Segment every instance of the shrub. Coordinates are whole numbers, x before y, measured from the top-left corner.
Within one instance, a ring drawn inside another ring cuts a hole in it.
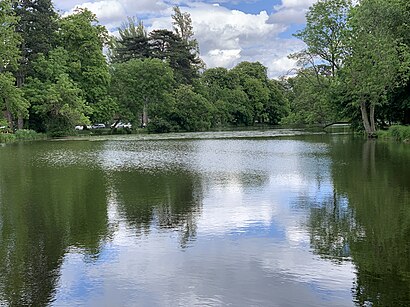
[[[1,133],[0,136],[0,143],[6,143],[11,142],[16,140],[16,138],[14,134],[6,133]]]
[[[147,128],[149,132],[158,133],[167,133],[169,132],[178,130],[177,127],[176,127],[166,120],[162,118],[156,117],[152,119],[147,126]]]
[[[44,138],[44,135],[38,133],[33,130],[18,130],[15,132],[15,136],[17,140],[33,140],[40,139]]]
[[[390,136],[396,140],[399,141],[409,141],[410,139],[410,126],[401,126],[397,125],[395,126],[391,126],[388,131]]]

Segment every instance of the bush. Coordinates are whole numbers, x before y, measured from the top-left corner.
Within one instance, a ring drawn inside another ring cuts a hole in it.
[[[154,133],[168,133],[172,131],[176,131],[178,130],[177,127],[176,127],[166,120],[162,118],[156,117],[152,119],[147,126],[148,131]]]
[[[397,125],[395,126],[391,126],[388,131],[389,135],[393,138],[398,141],[406,141],[406,142],[410,141],[410,126],[401,126]]]
[[[33,140],[40,139],[44,138],[44,135],[38,133],[33,130],[18,130],[15,132],[15,136],[17,140]]]
[[[17,141],[34,140],[45,139],[46,137],[44,134],[38,133],[32,130],[17,130],[14,134],[10,133],[1,133],[0,136],[0,143],[7,143]]]
[[[6,133],[1,133],[0,136],[0,143],[7,143],[12,142],[16,140],[16,138],[14,134]]]

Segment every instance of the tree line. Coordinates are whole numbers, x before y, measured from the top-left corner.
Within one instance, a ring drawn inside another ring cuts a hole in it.
[[[348,121],[358,128],[362,127],[369,136],[375,136],[377,129],[394,123],[410,124],[410,33],[409,29],[410,5],[407,0],[362,0],[354,3],[350,0],[320,0],[308,10],[306,27],[295,35],[306,43],[306,49],[289,56],[297,62],[298,68],[287,77],[276,80],[268,79],[267,68],[258,62],[243,62],[231,69],[219,68],[206,69],[200,56],[198,43],[194,37],[191,17],[177,6],[173,8],[172,20],[173,30],[159,29],[148,32],[141,21],[129,17],[120,28],[116,37],[110,36],[106,28],[99,24],[96,16],[86,9],[79,9],[67,16],[59,16],[50,0],[3,0],[0,4],[0,118],[0,126],[8,126],[10,130],[26,128],[58,135],[68,134],[77,125],[129,121],[155,132],[184,131],[201,131],[216,127],[288,124],[326,124],[338,121]]]
[[[306,48],[302,51],[289,56],[298,62],[298,69],[293,77],[286,80],[291,110],[284,122],[321,123],[344,120],[351,122],[357,128],[361,128],[371,137],[376,136],[376,130],[394,124],[410,125],[410,24],[410,2],[406,0],[363,0],[359,1],[343,0],[320,0],[308,10],[306,27],[294,35],[305,42]]]
[[[67,16],[61,16],[55,11],[51,0],[3,0],[0,5],[0,57],[2,61],[0,69],[0,104],[2,108],[1,125],[8,126],[11,130],[27,128],[56,135],[68,134],[77,125],[88,125],[92,122],[109,123],[115,121],[128,121],[145,126],[156,132],[181,131],[200,131],[215,127],[231,125],[253,125],[257,123],[277,124],[287,112],[287,102],[282,84],[267,77],[267,68],[259,63],[244,62],[230,70],[219,68],[205,70],[205,66],[199,55],[199,46],[194,36],[191,17],[176,5],[172,16],[173,30],[159,29],[148,32],[142,23],[130,17],[120,28],[118,37],[112,37],[104,27],[99,24],[96,16],[86,9],[79,9]]]

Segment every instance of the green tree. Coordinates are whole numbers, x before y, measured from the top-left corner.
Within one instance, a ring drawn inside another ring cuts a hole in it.
[[[148,123],[148,113],[149,109],[155,107],[155,104],[160,104],[166,99],[166,95],[171,92],[174,82],[172,69],[167,64],[158,59],[146,59],[144,60],[134,59],[127,62],[113,65],[112,72],[112,95],[118,100],[121,109],[120,114],[122,117],[136,121],[141,118],[141,123],[145,125]]]
[[[349,56],[346,60],[346,64],[342,73],[342,79],[344,84],[353,96],[352,106],[360,109],[363,126],[369,137],[375,136],[377,127],[376,108],[388,103],[388,93],[394,90],[399,85],[404,84],[408,81],[410,68],[410,56],[409,47],[403,43],[403,40],[395,35],[398,28],[397,21],[402,19],[403,11],[399,1],[369,0],[361,2],[353,11],[352,17],[349,23],[352,29],[351,36],[349,40]]]
[[[144,27],[142,21],[137,23],[135,19],[129,17],[125,23],[119,28],[119,38],[114,38],[114,46],[110,49],[112,49],[112,53],[110,57],[113,63],[118,63],[125,62],[131,59],[142,59],[147,58],[151,56],[151,52],[149,40],[147,32]]]
[[[13,127],[13,117],[26,118],[28,114],[28,102],[23,98],[21,90],[15,86],[16,80],[14,76],[9,72],[18,69],[18,61],[20,58],[19,45],[21,41],[21,37],[15,30],[18,20],[12,8],[12,2],[9,0],[0,1],[0,86],[0,104],[2,113],[0,117],[4,114],[11,129]]]
[[[28,118],[28,110],[29,104],[27,100],[23,97],[23,93],[21,89],[16,87],[15,84],[16,81],[14,76],[9,72],[0,72],[0,105],[1,109],[5,115],[10,128],[13,129],[13,118],[19,117],[20,118]]]
[[[49,53],[47,57],[41,54],[33,64],[33,69],[36,77],[29,77],[24,88],[26,97],[30,100],[35,118],[38,120],[37,125],[37,129],[49,132],[54,135],[61,135],[65,134],[77,124],[88,124],[89,122],[87,115],[91,113],[92,109],[88,107],[83,97],[83,92],[76,82],[70,78],[69,71],[70,69],[69,54],[64,48],[57,48]]]
[[[173,6],[174,15],[171,15],[173,22],[172,21],[174,31],[182,40],[183,44],[187,50],[189,54],[188,58],[190,67],[192,71],[191,74],[193,77],[197,77],[199,71],[205,69],[205,64],[200,57],[200,51],[198,41],[195,39],[191,17],[189,13],[181,11],[179,6]],[[190,84],[193,81],[189,79],[187,80]]]
[[[58,34],[59,45],[65,48],[69,54],[70,64],[70,69],[68,73],[70,77],[80,88],[83,92],[86,102],[92,109],[91,120],[95,122],[105,122],[111,120],[116,110],[116,103],[109,97],[110,76],[108,64],[103,53],[103,48],[109,40],[107,31],[104,26],[99,25],[96,17],[93,13],[86,9],[79,9],[73,14],[61,19]]]
[[[12,8],[12,0],[5,0],[0,2],[0,25],[1,23],[0,32],[0,73],[6,70],[11,69],[16,69],[17,67],[18,61],[21,56],[18,47],[21,41],[21,36],[14,31],[18,21],[18,17],[15,14]]]
[[[201,62],[197,55],[192,53],[188,44],[183,39],[173,32],[162,29],[150,32],[149,36],[152,53],[152,57],[166,61],[173,70],[176,81],[180,84],[192,84],[193,80],[198,77],[198,73]]]
[[[172,121],[176,122],[181,129],[187,131],[201,131],[208,130],[211,126],[214,109],[212,104],[200,94],[194,92],[192,87],[187,85],[182,85],[174,91],[175,104],[170,117]]]
[[[268,82],[269,98],[267,102],[264,107],[264,115],[267,119],[270,124],[279,124],[284,117],[288,115],[289,111],[289,104],[287,99],[285,95],[285,91],[282,84],[278,81],[274,80],[269,80]]]
[[[298,72],[298,75],[285,81],[289,87],[287,95],[290,105],[290,112],[288,116],[284,118],[283,123],[308,124],[326,124],[335,121],[338,116],[337,112],[332,103],[330,95],[330,85],[328,77],[316,73],[313,68],[307,68]],[[321,84],[320,88],[317,84]]]
[[[249,124],[253,124],[257,122],[261,123],[265,123],[269,121],[269,118],[274,119],[269,114],[273,115],[274,110],[272,110],[272,99],[278,98],[272,95],[269,80],[267,74],[267,68],[258,62],[241,62],[230,71],[238,80],[239,86],[246,94],[249,100],[249,107],[252,113],[252,118]],[[277,118],[272,123],[277,123]],[[249,120],[247,120],[248,124]]]
[[[337,70],[341,68],[346,53],[346,49],[345,45],[347,32],[347,17],[352,5],[352,0],[320,0],[311,6],[306,16],[307,21],[306,26],[303,30],[294,35],[305,42],[308,47],[300,53],[294,54],[292,57],[300,60],[304,67],[305,65],[316,67],[315,61],[319,60],[320,64],[324,62],[332,76],[335,77]]]

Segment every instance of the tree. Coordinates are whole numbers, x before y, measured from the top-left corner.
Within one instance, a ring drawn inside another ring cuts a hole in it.
[[[28,111],[29,103],[23,96],[22,90],[14,85],[16,81],[14,76],[9,72],[0,72],[0,105],[1,109],[5,115],[10,128],[13,129],[13,118],[19,117],[22,118],[28,118]]]
[[[92,108],[91,120],[95,122],[105,122],[111,120],[116,110],[116,103],[109,97],[110,76],[108,64],[103,53],[103,47],[108,41],[108,33],[104,26],[99,25],[96,17],[93,13],[86,9],[79,9],[73,14],[63,18],[60,21],[60,28],[58,34],[59,45],[63,47],[67,50],[71,64],[68,73],[70,77],[80,88],[88,105]]]
[[[16,28],[17,33],[21,34],[22,40],[20,47],[21,51],[21,59],[19,69],[16,74],[17,82],[17,86],[21,87],[24,83],[26,77],[31,75],[32,69],[31,64],[40,53],[47,55],[49,51],[53,49],[56,45],[56,32],[58,28],[57,22],[58,16],[53,7],[51,0],[14,0],[14,10],[19,19]]]
[[[4,114],[10,127],[13,128],[13,117],[25,118],[28,114],[27,110],[28,106],[28,102],[23,98],[21,90],[15,86],[16,80],[10,71],[15,71],[18,67],[18,61],[20,58],[19,45],[21,41],[21,37],[15,30],[18,20],[12,9],[12,2],[9,0],[0,1],[0,86],[0,104],[2,113]]]
[[[118,63],[125,62],[131,59],[142,59],[147,58],[151,56],[151,52],[149,40],[147,32],[144,27],[142,21],[137,23],[135,19],[129,17],[127,22],[123,23],[119,31],[119,38],[114,38],[114,45],[112,49],[111,60],[114,63]]]
[[[194,38],[194,34],[191,17],[189,13],[181,11],[179,6],[174,6],[173,8],[174,14],[171,16],[173,21],[173,30],[182,40],[187,49],[190,54],[189,58],[190,62],[191,69],[197,72],[205,67],[205,64],[200,57],[200,53],[198,41]]]
[[[334,121],[337,119],[338,115],[332,104],[330,86],[328,77],[315,73],[314,68],[307,68],[300,71],[297,76],[288,79],[286,82],[290,89],[287,94],[290,102],[290,113],[283,121],[283,123],[304,124],[326,124]],[[322,84],[322,86],[318,88],[318,84]]]
[[[193,30],[192,21],[189,13],[183,12],[185,13],[182,13],[178,5],[173,7],[174,14],[171,16],[173,20],[173,28],[175,32],[182,40],[188,44],[190,44],[192,48],[197,48],[198,46],[197,41],[193,38],[194,34]]]
[[[258,62],[241,62],[235,67],[230,72],[235,75],[237,79],[238,78],[241,89],[245,92],[248,97],[249,101],[249,106],[252,111],[252,115],[251,124],[254,124],[256,122],[262,123],[268,121],[263,115],[263,111],[266,105],[268,104],[270,96],[268,85],[267,68]]]
[[[364,129],[369,137],[376,137],[376,107],[388,103],[387,95],[399,85],[408,81],[410,68],[410,47],[402,43],[402,39],[396,37],[397,21],[402,19],[403,11],[398,1],[372,0],[366,0],[355,8],[349,23],[352,29],[351,36],[349,40],[349,56],[346,60],[346,64],[342,73],[342,77],[345,84],[354,97],[352,105],[360,109]]]
[[[212,121],[212,117],[214,110],[213,105],[205,98],[201,95],[194,92],[192,87],[187,85],[182,85],[174,91],[175,105],[169,118],[176,123],[182,130],[189,131],[200,131],[207,130],[211,127]]]
[[[127,62],[113,65],[112,72],[112,87],[111,91],[113,96],[118,100],[121,110],[121,116],[135,121],[142,117],[142,124],[146,125],[148,122],[148,111],[156,105],[154,104],[160,104],[166,99],[166,95],[171,92],[174,82],[172,69],[167,64],[158,59],[146,59],[144,60],[134,59]]]
[[[317,58],[320,62],[324,62],[330,69],[331,77],[335,77],[337,70],[341,68],[346,53],[345,44],[346,40],[347,18],[349,12],[352,6],[351,0],[320,0],[311,6],[306,16],[307,21],[306,26],[303,30],[294,35],[306,43],[307,49],[298,54],[292,56],[297,59],[304,59],[306,65],[310,65],[314,66]]]
[[[201,63],[200,59],[194,54],[190,52],[190,49],[186,42],[183,41],[182,38],[170,31],[161,29],[152,31],[149,35],[152,55],[152,57],[166,61],[173,70],[176,81],[180,84],[192,84],[193,80],[198,77],[198,70]]]
[[[268,101],[264,107],[264,114],[268,121],[271,125],[275,125],[279,124],[282,119],[288,114],[289,110],[288,101],[285,96],[284,91],[283,85],[279,81],[273,80],[269,80],[268,83],[269,97]]]
[[[0,32],[0,73],[6,70],[13,69],[17,68],[18,61],[21,56],[18,47],[21,40],[21,36],[15,32],[15,28],[18,21],[18,19],[12,9],[11,3],[12,4],[11,0],[5,0],[0,2],[0,25],[1,23]]]
[[[64,135],[77,124],[89,124],[89,120],[87,116],[92,110],[87,105],[82,91],[78,84],[69,76],[70,64],[70,55],[66,50],[61,47],[49,52],[47,57],[41,54],[33,64],[34,77],[29,77],[24,88],[25,94],[32,104],[33,116],[32,121],[38,120],[34,124],[38,130],[48,131],[53,135]]]

